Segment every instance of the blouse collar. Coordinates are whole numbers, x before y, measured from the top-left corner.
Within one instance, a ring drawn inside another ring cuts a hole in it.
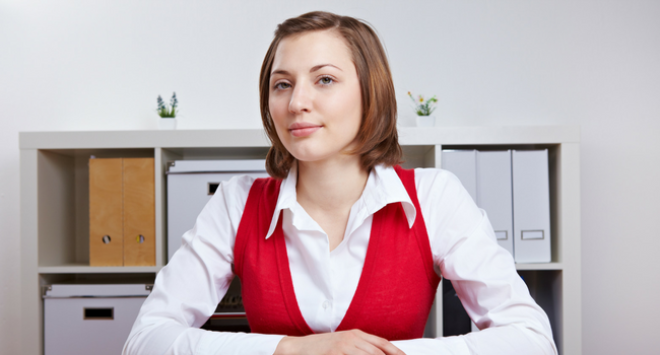
[[[354,204],[353,208],[358,208],[356,218],[362,221],[387,205],[393,203],[402,203],[403,208],[410,228],[411,229],[416,217],[416,210],[404,186],[393,167],[386,167],[381,165],[377,165],[371,170],[364,190],[358,201]],[[266,238],[267,239],[272,235],[277,225],[282,210],[288,209],[295,213],[298,208],[296,187],[297,181],[297,164],[293,164],[286,178],[282,180],[277,203]]]

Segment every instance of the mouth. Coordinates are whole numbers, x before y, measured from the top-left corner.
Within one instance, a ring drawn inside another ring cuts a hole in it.
[[[302,122],[298,123],[298,122],[292,124],[288,129],[294,137],[303,137],[308,136],[315,132],[323,127],[322,125]]]

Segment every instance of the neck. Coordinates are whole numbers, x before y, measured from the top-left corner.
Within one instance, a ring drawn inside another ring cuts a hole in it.
[[[351,155],[342,155],[334,159],[312,162],[306,162],[298,161],[297,200],[304,207],[325,210],[349,209],[360,197],[365,187],[368,176],[368,172],[361,168],[359,156]]]

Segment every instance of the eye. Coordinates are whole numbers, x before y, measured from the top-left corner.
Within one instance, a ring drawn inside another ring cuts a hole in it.
[[[328,76],[324,76],[319,79],[319,83],[323,85],[328,85],[332,84],[335,80],[332,77]]]
[[[291,85],[285,82],[279,82],[275,84],[274,87],[275,90],[280,90],[289,88]]]

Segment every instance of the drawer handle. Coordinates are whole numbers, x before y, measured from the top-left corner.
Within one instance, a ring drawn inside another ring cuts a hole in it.
[[[136,237],[136,241],[141,244],[144,243],[145,239],[145,237],[141,234]]]
[[[111,237],[108,235],[104,235],[102,238],[102,242],[105,244],[109,244],[111,241]]]
[[[84,308],[84,315],[83,320],[114,320],[114,308]]]

